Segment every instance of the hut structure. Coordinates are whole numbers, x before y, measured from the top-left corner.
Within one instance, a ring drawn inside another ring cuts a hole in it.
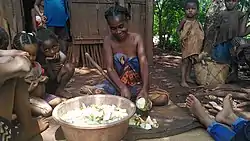
[[[130,23],[130,31],[140,33],[144,39],[146,48],[147,55],[150,63],[152,63],[153,55],[153,50],[152,52],[153,44],[153,31],[153,0],[68,0],[69,4],[70,12],[70,16],[72,43],[68,51],[68,60],[71,61],[79,66],[90,67],[92,66],[84,54],[88,52],[92,57],[101,67],[105,67],[102,54],[103,42],[105,36],[109,34],[109,29],[106,23],[104,16],[104,12],[113,4],[118,1],[120,5],[124,6],[128,8],[130,12],[132,17]],[[29,25],[31,25],[31,16],[30,12],[34,2],[34,0],[0,0],[0,26],[5,28],[8,32],[12,38],[18,32],[24,30],[29,30]]]

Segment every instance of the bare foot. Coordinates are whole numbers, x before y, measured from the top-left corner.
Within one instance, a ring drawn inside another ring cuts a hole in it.
[[[30,129],[26,131],[24,130],[20,130],[23,132],[21,132],[19,137],[18,138],[19,141],[26,141],[30,140],[36,136],[38,136],[49,127],[49,123],[47,119],[43,118],[38,118],[40,119],[37,119],[30,123],[32,124]]]
[[[180,84],[182,87],[189,88],[189,85],[185,82],[181,82],[181,84]]]
[[[39,127],[40,131],[40,133],[46,130],[49,126],[49,121],[45,118],[39,118],[38,120],[37,118],[37,123]]]
[[[195,117],[198,118],[199,121],[207,127],[214,121],[209,117],[208,113],[205,112],[205,108],[201,105],[200,101],[193,95],[190,94],[187,98],[186,100],[186,104],[192,114],[194,114]]]
[[[239,117],[234,113],[232,105],[232,96],[233,95],[229,94],[224,98],[223,104],[223,108],[222,111],[219,112],[216,117],[216,121],[222,123],[226,124],[231,126],[234,121]]]

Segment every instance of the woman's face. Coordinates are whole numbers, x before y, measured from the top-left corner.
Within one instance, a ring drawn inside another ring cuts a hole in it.
[[[110,28],[111,33],[117,40],[121,41],[125,39],[126,39],[128,32],[128,22],[124,15],[116,15],[118,16],[110,17],[112,16],[108,17],[108,24]]]

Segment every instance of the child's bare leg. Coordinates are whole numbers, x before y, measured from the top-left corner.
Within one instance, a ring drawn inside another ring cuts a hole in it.
[[[216,117],[216,121],[221,123],[226,124],[230,126],[239,118],[233,111],[232,102],[232,95],[231,94],[227,95],[224,99],[223,104],[223,110],[218,113]]]
[[[11,80],[7,80],[0,88],[0,105],[1,109],[0,112],[0,116],[10,121],[12,120],[12,115],[14,103],[15,88],[16,84],[16,80],[14,79],[9,79]]]
[[[54,108],[55,107],[62,102],[63,102],[63,98],[57,97],[48,102],[49,105]]]
[[[58,77],[58,82],[60,83],[58,89],[57,87],[56,95],[59,96],[65,97],[68,98],[72,96],[70,95],[71,96],[64,94],[66,93],[62,93],[61,94],[62,90],[63,92],[65,87],[72,77],[75,71],[75,68],[73,64],[68,63],[64,65],[60,71],[58,75],[59,79]]]
[[[52,110],[52,108],[46,101],[41,98],[37,97],[32,97],[31,95],[30,100],[30,104],[31,110],[33,115],[37,116],[41,116],[41,114],[44,118],[45,117],[51,116],[53,108]]]
[[[68,42],[64,40],[59,39],[61,40],[59,40],[60,44],[60,49],[66,56],[67,54],[68,46]]]
[[[191,72],[192,68],[192,64],[191,60],[188,59],[187,71],[186,76],[186,81],[189,83],[195,83],[190,77]]]
[[[31,114],[30,104],[29,101],[28,86],[24,80],[24,79],[19,78],[17,81],[15,92],[14,109],[19,121],[21,125],[22,130],[21,131],[20,136],[18,139],[18,141],[26,141],[37,135],[38,135],[43,131],[49,126],[48,121],[44,120],[46,119],[33,120]]]
[[[182,74],[181,78],[182,76],[181,81],[181,86],[184,87],[189,87],[189,86],[186,81],[187,70],[188,64],[188,58],[184,58],[186,59],[183,59],[181,67],[181,74]]]

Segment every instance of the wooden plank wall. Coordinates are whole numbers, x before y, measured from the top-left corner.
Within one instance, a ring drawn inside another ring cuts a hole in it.
[[[100,0],[96,1],[90,0],[70,0],[71,18],[71,29],[73,40],[73,44],[69,50],[69,57],[70,61],[76,64],[80,64],[83,66],[89,67],[90,65],[85,56],[83,52],[89,52],[90,54],[97,63],[103,67],[105,66],[103,59],[102,50],[103,38],[109,34],[109,29],[104,16],[105,11],[112,5],[113,5],[116,0]],[[147,50],[147,53],[150,63],[152,59],[152,49],[153,45],[152,38],[152,23],[153,19],[147,19],[149,18],[153,18],[152,10],[153,6],[151,4],[147,4],[148,0],[123,0],[119,0],[124,6],[129,7],[130,5],[131,14],[132,18],[130,22],[130,31],[140,33],[144,39]],[[151,9],[146,7],[151,6]],[[153,5],[153,0],[149,0],[151,1]]]
[[[24,23],[22,7],[22,0],[0,0],[0,26],[4,27],[7,32],[9,33],[11,39],[13,38],[16,33],[22,31],[23,29],[23,23]]]

